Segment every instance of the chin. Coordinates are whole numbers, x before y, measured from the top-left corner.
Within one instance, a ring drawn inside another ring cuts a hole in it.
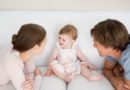
[[[98,52],[101,57],[105,56],[102,54],[102,53]]]

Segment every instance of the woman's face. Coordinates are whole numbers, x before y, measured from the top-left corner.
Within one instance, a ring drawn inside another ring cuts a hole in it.
[[[100,56],[106,57],[104,56],[109,56],[111,53],[113,49],[111,47],[107,47],[107,48],[104,46],[100,44],[100,43],[93,39],[94,44],[92,45],[99,51],[97,52],[101,55]]]
[[[36,45],[38,46],[36,50],[37,55],[38,54],[41,54],[43,51],[45,47],[47,41],[47,37],[45,37],[45,38],[41,43],[40,45]]]

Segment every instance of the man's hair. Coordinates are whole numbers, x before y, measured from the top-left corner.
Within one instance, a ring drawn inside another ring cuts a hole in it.
[[[126,47],[129,42],[129,37],[128,32],[124,24],[117,20],[111,19],[107,19],[107,20],[99,22],[96,26],[95,24],[95,27],[91,29],[91,35],[94,39],[94,40],[98,42],[105,47],[113,47],[111,48],[123,51]]]
[[[76,40],[78,36],[78,33],[77,28],[72,25],[69,24],[65,26],[59,31],[60,36],[62,34],[66,34],[71,36],[73,40]]]

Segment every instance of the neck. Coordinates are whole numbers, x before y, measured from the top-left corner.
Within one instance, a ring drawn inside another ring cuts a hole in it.
[[[110,55],[113,57],[117,60],[121,57],[122,52],[120,50],[116,50]]]
[[[28,51],[20,53],[20,56],[23,62],[25,62],[31,58],[30,51]]]

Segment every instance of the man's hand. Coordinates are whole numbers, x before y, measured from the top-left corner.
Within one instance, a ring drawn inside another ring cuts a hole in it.
[[[123,78],[119,77],[114,77],[112,81],[113,85],[114,86],[116,90],[125,90],[124,85],[125,85],[124,82]]]
[[[126,80],[125,78],[124,83],[125,81],[124,87],[128,90],[130,90],[130,80]]]

